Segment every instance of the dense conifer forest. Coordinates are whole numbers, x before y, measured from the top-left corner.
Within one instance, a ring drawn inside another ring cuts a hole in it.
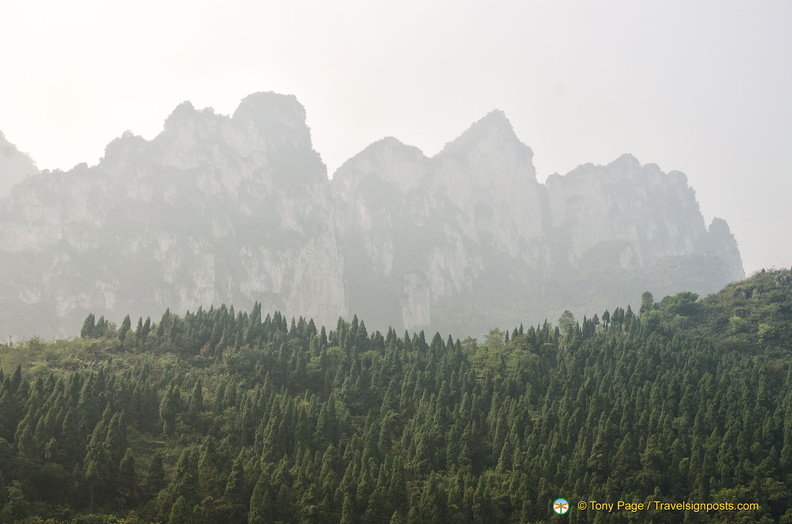
[[[620,307],[577,320],[567,311],[556,323],[491,331],[482,341],[421,333],[369,332],[357,317],[326,329],[307,319],[223,306],[178,316],[166,311],[159,320],[125,318],[119,326],[89,314],[77,339],[48,342],[36,339],[0,345],[0,522],[197,523],[338,522],[342,523],[647,522],[792,522],[792,271],[763,271],[702,300],[688,292],[656,301],[646,292],[638,309]],[[760,509],[739,511],[660,511],[652,501],[758,503]],[[609,513],[576,509],[578,500],[651,503],[646,511]],[[573,506],[565,516],[554,515],[551,504],[562,496]]]

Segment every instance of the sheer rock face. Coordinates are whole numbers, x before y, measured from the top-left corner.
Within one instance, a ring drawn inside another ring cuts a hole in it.
[[[188,103],[181,104],[166,121],[164,131],[150,142],[128,133],[108,145],[105,156],[96,167],[79,166],[68,172],[47,173],[28,178],[0,203],[0,255],[4,269],[0,285],[5,302],[0,309],[0,327],[14,335],[73,335],[89,310],[119,322],[125,314],[148,316],[169,307],[176,313],[225,303],[248,309],[258,300],[266,311],[278,309],[289,315],[309,315],[323,323],[333,323],[347,311],[342,266],[325,167],[312,147],[303,107],[294,98],[264,92],[246,97],[232,117],[216,115],[210,110],[197,111]],[[40,331],[43,319],[51,320],[55,328],[44,334]]]
[[[537,182],[530,148],[520,142],[502,111],[494,111],[476,123],[432,158],[391,138],[375,143],[343,165],[332,179],[333,195],[348,273],[346,278],[350,311],[364,316],[369,324],[379,328],[403,320],[398,327],[444,329],[463,334],[481,334],[491,327],[557,317],[565,308],[575,308],[589,314],[632,301],[636,302],[645,289],[661,294],[690,290],[706,294],[744,276],[739,253],[727,225],[718,218],[708,230],[684,173],[664,173],[654,164],[642,165],[628,154],[605,166],[584,165],[565,176],[552,175],[544,185]]]
[[[643,268],[651,266],[661,257],[686,255],[694,252],[696,246],[707,232],[692,189],[688,187],[685,175],[678,172],[664,173],[654,164],[641,165],[632,155],[625,155],[606,166],[583,165],[564,177],[553,175],[547,179],[551,227],[567,240],[567,260],[573,266],[587,252],[604,242],[616,242],[623,246],[619,253],[619,267],[624,268]]]
[[[0,131],[0,198],[7,196],[10,192],[11,188],[21,181],[25,176],[39,173],[35,164],[28,155],[19,151],[16,146],[7,141],[3,133]]]
[[[347,263],[347,284],[350,310],[365,316],[367,322],[375,326],[392,324],[401,319],[401,326],[408,329],[432,326],[437,320],[432,313],[438,302],[501,290],[513,283],[532,281],[548,253],[543,239],[541,186],[536,182],[531,150],[518,140],[503,112],[496,111],[486,116],[432,158],[391,138],[375,143],[343,165],[333,177],[333,195]]]
[[[606,166],[583,165],[566,176],[552,175],[544,185],[537,182],[530,148],[520,142],[502,111],[492,111],[432,158],[392,137],[380,140],[346,162],[328,183],[325,167],[313,149],[303,107],[293,97],[260,92],[245,98],[230,118],[183,102],[166,120],[163,132],[151,141],[127,133],[110,143],[98,166],[80,165],[68,172],[46,172],[25,178],[0,204],[0,335],[74,335],[89,311],[113,320],[161,313],[167,307],[178,313],[227,302],[245,310],[258,300],[263,309],[313,317],[317,322],[332,325],[339,315],[357,313],[371,328],[436,329],[477,336],[490,328],[555,318],[565,309],[589,314],[637,300],[645,289],[658,295],[686,290],[707,293],[744,276],[737,245],[725,222],[717,218],[707,230],[684,174],[666,173],[627,154]]]

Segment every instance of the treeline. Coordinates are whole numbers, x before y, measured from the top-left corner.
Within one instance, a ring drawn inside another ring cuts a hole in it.
[[[645,293],[639,312],[620,308],[578,321],[567,311],[557,323],[492,331],[483,342],[420,333],[368,332],[362,320],[340,321],[329,331],[303,318],[287,320],[280,312],[263,316],[260,305],[245,313],[223,306],[179,316],[166,312],[158,322],[124,319],[120,327],[89,314],[78,340],[0,345],[0,496],[0,522],[165,522],[169,523],[264,522],[553,522],[552,501],[561,496],[573,502],[568,521],[741,522],[792,521],[792,272],[766,271],[703,300],[687,292],[657,302]],[[576,501],[759,502],[759,512],[650,512],[610,514],[576,510]]]

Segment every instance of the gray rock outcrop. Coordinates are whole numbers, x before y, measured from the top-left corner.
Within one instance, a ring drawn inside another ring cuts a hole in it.
[[[7,141],[3,133],[0,131],[0,198],[7,196],[10,192],[11,188],[21,181],[25,177],[32,174],[38,173],[38,169],[30,157],[26,154],[19,151],[16,146]]]
[[[309,314],[321,323],[334,323],[346,310],[342,260],[338,245],[325,167],[312,147],[303,107],[292,97],[260,92],[244,99],[232,117],[217,115],[210,110],[197,111],[188,103],[181,104],[166,121],[164,131],[150,142],[128,133],[108,144],[104,158],[95,167],[79,166],[68,172],[44,173],[23,181],[0,205],[0,258],[4,270],[0,278],[0,328],[12,335],[74,335],[89,310],[117,322],[128,312],[135,317],[160,314],[167,307],[178,313],[224,303],[248,310],[258,300],[266,311],[278,310],[290,315]]]
[[[724,220],[716,219],[707,229],[686,177],[625,155],[606,166],[583,165],[565,176],[551,175],[545,184],[537,183],[531,149],[518,139],[504,113],[493,110],[432,158],[393,138],[381,139],[347,161],[329,181],[319,154],[313,149],[303,107],[291,96],[260,92],[244,99],[230,118],[183,103],[166,119],[163,132],[150,141],[128,133],[110,143],[98,166],[79,165],[67,172],[45,172],[26,177],[0,200],[0,335],[74,336],[88,312],[118,322],[128,313],[135,318],[158,315],[168,308],[177,313],[224,303],[246,310],[259,301],[264,311],[281,310],[286,316],[306,316],[331,327],[339,316],[358,314],[371,329],[429,329],[476,336],[492,328],[556,318],[565,309],[590,314],[638,300],[642,291],[651,290],[657,297],[684,290],[707,294],[744,275],[737,245]]]

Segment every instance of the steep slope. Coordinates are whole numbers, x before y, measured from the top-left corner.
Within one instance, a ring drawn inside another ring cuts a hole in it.
[[[67,172],[45,172],[26,177],[0,203],[0,336],[68,335],[90,310],[117,322],[127,313],[142,317],[169,307],[175,314],[224,302],[244,309],[259,301],[264,308],[331,324],[346,313],[365,315],[371,328],[430,329],[479,336],[493,327],[557,318],[563,310],[600,311],[619,303],[637,304],[644,289],[661,296],[685,290],[706,294],[744,276],[739,251],[725,221],[716,218],[708,230],[684,174],[668,173],[626,154],[606,166],[583,165],[566,176],[552,175],[545,184],[537,183],[532,150],[520,141],[502,111],[488,113],[432,158],[392,137],[378,141],[346,162],[329,183],[319,154],[313,149],[304,109],[294,97],[261,92],[245,98],[231,117],[183,103],[166,119],[163,132],[151,141],[126,133],[109,144],[98,166],[79,165]]]
[[[504,114],[496,110],[479,121],[432,158],[391,138],[370,146],[340,168],[333,178],[333,195],[347,262],[350,311],[365,313],[375,327],[430,328],[468,334],[485,333],[491,326],[539,320],[542,314],[558,315],[565,309],[583,310],[603,309],[614,303],[636,302],[645,288],[665,294],[688,290],[707,294],[744,275],[736,243],[725,222],[717,218],[708,231],[684,173],[664,173],[654,164],[641,165],[632,155],[625,155],[606,166],[583,165],[566,176],[552,175],[543,186],[536,181],[531,149],[519,141]],[[385,293],[386,299],[372,299],[372,290]]]
[[[7,141],[3,133],[0,131],[0,198],[7,196],[13,186],[23,179],[27,175],[34,174],[38,172],[36,165],[28,155],[19,151],[16,146]]]
[[[347,262],[347,280],[351,310],[365,312],[369,322],[379,326],[395,323],[401,328],[425,327],[450,320],[433,315],[438,302],[507,290],[516,282],[530,281],[541,265],[544,253],[540,191],[531,162],[532,151],[518,140],[504,114],[498,111],[488,114],[431,160],[416,149],[391,138],[375,143],[343,165],[333,177],[333,195]],[[389,299],[373,298],[373,290],[385,291]]]
[[[232,117],[217,115],[210,110],[197,111],[188,103],[181,104],[166,121],[164,131],[150,142],[128,133],[109,144],[102,162],[92,168],[82,164],[71,171],[41,174],[22,182],[0,208],[0,257],[5,272],[0,276],[1,326],[10,334],[31,334],[30,319],[49,318],[56,329],[48,334],[62,334],[90,309],[117,321],[123,311],[145,316],[165,306],[181,312],[223,301],[248,308],[257,300],[269,309],[312,316],[331,323],[344,313],[343,263],[337,247],[325,167],[312,147],[303,107],[292,97],[259,92],[244,99]]]
[[[688,186],[686,176],[678,171],[663,173],[656,164],[641,165],[632,155],[624,155],[607,166],[583,165],[565,176],[551,175],[546,182],[549,198],[550,228],[567,241],[563,252],[556,253],[555,262],[562,265],[566,262],[573,266],[587,253],[604,243],[609,243],[620,268],[646,268],[665,257],[712,251],[722,256],[732,279],[743,278],[743,274],[738,252],[725,222],[717,218],[715,228],[711,232],[705,227],[693,189]]]

